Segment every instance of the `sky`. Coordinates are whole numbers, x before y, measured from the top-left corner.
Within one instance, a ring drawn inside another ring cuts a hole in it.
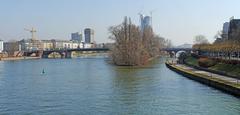
[[[108,28],[115,25],[122,23],[124,16],[132,17],[132,22],[139,26],[139,17],[138,13],[142,13],[146,15],[150,15],[150,12],[153,11],[153,29],[156,34],[171,40],[175,46],[186,43],[192,43],[194,36],[201,34],[206,36],[210,41],[214,41],[214,35],[221,29],[224,22],[229,21],[230,17],[240,18],[240,0],[0,0],[0,39],[5,41],[26,39],[31,37],[30,33],[24,30],[24,28],[29,28],[34,27],[37,31],[37,38],[42,39],[70,39],[70,34],[74,32],[81,32],[86,28],[92,28],[95,32],[95,40],[97,43],[110,42]]]

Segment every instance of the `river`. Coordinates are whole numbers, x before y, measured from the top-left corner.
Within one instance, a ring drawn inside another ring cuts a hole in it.
[[[150,66],[142,68],[117,67],[107,63],[107,58],[99,57],[89,57],[87,58],[59,59],[21,60],[23,61],[0,61],[0,115],[5,114],[24,114],[65,115],[77,114],[88,115],[93,115],[97,114],[108,115],[113,115],[117,114],[126,115],[133,115],[131,114],[142,115],[150,114],[154,115],[158,114],[165,115],[183,114],[208,115],[240,115],[240,99],[231,95],[222,92],[194,81],[188,79],[166,68],[164,61],[166,59],[160,59]],[[41,74],[44,68],[45,73]]]

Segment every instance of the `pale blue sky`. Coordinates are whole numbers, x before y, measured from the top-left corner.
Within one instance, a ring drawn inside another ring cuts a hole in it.
[[[31,35],[23,29],[34,27],[38,30],[37,35],[39,39],[70,39],[70,33],[80,31],[87,27],[93,28],[95,31],[95,38],[98,43],[103,42],[109,42],[108,38],[109,34],[107,30],[109,26],[119,24],[122,22],[124,16],[130,16],[135,24],[139,24],[139,20],[138,13],[140,12],[147,14],[152,10],[154,10],[153,17],[153,27],[155,32],[159,35],[172,40],[175,45],[186,43],[192,43],[194,36],[198,34],[206,35],[209,40],[213,42],[213,38],[217,31],[221,29],[224,22],[229,20],[230,16],[235,16],[236,18],[240,18],[240,0],[0,0],[0,39],[7,40],[13,39],[18,40],[29,37]]]

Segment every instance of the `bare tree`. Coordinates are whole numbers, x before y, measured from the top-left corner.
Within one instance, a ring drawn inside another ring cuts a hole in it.
[[[172,42],[171,40],[167,39],[165,41],[165,46],[166,48],[170,48],[173,47]]]
[[[209,44],[208,38],[207,40],[206,37],[203,35],[198,35],[196,36],[195,36],[194,40],[194,44]]]
[[[14,41],[12,41],[4,43],[4,49],[8,54],[9,57],[17,56],[14,54],[20,50],[19,47],[19,43]]]
[[[161,38],[157,36],[155,36],[153,32],[151,27],[147,27],[142,32],[139,27],[131,23],[131,19],[126,17],[125,17],[124,21],[121,25],[113,26],[109,28],[109,32],[111,33],[110,39],[112,39],[115,41],[114,46],[112,49],[111,57],[114,64],[118,65],[129,66],[138,66],[146,64],[149,60],[149,59],[158,55],[161,45]]]

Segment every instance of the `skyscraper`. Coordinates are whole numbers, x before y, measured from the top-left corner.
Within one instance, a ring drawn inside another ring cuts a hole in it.
[[[94,30],[90,29],[91,28],[87,28],[84,30],[85,42],[86,43],[93,43],[94,41]]]
[[[233,40],[239,40],[240,38],[240,19],[233,19],[230,21],[228,35],[228,39]]]
[[[223,40],[227,40],[228,38],[229,24],[229,22],[225,22],[223,25],[223,29],[222,34]]]
[[[82,40],[82,34],[79,34],[79,32],[75,32],[77,33],[72,33],[71,36],[71,40],[74,41],[81,42]]]
[[[141,26],[141,30],[142,32],[145,28],[150,27],[152,27],[151,23],[151,19],[152,20],[150,16],[145,16],[141,14],[140,15],[140,20]]]

